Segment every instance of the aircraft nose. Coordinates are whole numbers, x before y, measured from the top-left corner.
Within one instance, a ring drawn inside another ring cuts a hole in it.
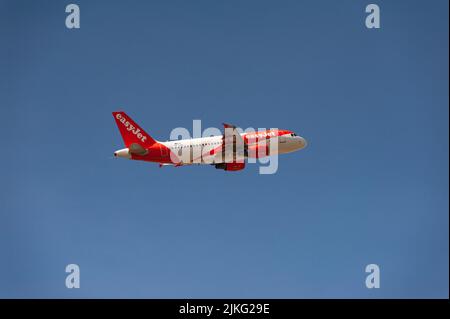
[[[301,148],[305,148],[307,146],[307,142],[305,138],[299,136],[298,139],[300,149]]]

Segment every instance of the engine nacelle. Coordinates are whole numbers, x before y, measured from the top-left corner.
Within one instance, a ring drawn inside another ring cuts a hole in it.
[[[245,168],[245,162],[241,163],[237,163],[233,162],[231,163],[225,163],[215,164],[215,168],[218,169],[222,169],[226,171],[236,171],[241,170]]]
[[[250,158],[260,158],[264,157],[269,156],[269,146],[267,145],[252,145],[248,147],[247,152],[247,156]]]

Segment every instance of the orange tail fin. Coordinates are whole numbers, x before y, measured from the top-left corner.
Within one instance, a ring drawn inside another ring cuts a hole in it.
[[[122,137],[126,147],[130,147],[132,144],[136,143],[146,148],[157,142],[140,127],[124,112],[112,112],[113,115]]]

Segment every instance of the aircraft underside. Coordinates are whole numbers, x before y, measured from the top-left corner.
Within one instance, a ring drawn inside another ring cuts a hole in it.
[[[305,140],[291,131],[275,129],[246,133],[239,133],[236,127],[228,124],[224,124],[225,133],[221,136],[214,136],[174,141],[160,142],[154,139],[141,128],[124,112],[112,112],[125,144],[126,148],[116,151],[113,156],[128,159],[159,163],[160,166],[209,165],[213,165],[218,169],[223,169],[229,171],[236,171],[245,168],[245,159],[250,158],[259,158],[292,152],[303,148],[307,145]]]

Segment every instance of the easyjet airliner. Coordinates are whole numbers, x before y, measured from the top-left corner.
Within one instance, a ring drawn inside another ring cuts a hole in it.
[[[224,124],[225,133],[223,135],[189,139],[161,142],[154,139],[140,127],[124,112],[112,112],[122,137],[126,148],[114,152],[115,157],[159,163],[160,167],[166,165],[180,166],[184,165],[201,164],[213,165],[218,169],[229,171],[237,171],[245,168],[245,158],[259,158],[279,154],[289,153],[306,147],[306,140],[292,131],[276,129],[246,133],[239,133],[234,125]]]

